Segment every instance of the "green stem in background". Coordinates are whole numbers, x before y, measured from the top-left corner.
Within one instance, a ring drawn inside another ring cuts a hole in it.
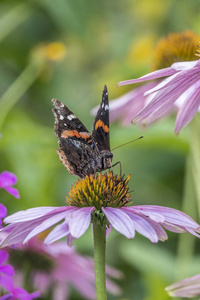
[[[98,221],[96,222],[93,223],[94,247],[94,257],[95,273],[96,293],[96,299],[99,300],[105,300],[107,299],[106,290],[105,267],[105,261],[106,241],[106,227],[105,225],[101,226]]]
[[[0,101],[0,110],[1,114],[0,123],[0,133],[2,129],[2,126],[5,120],[7,115],[13,106],[28,89],[33,83],[36,79],[41,69],[44,65],[44,61],[47,60],[43,57],[32,57],[31,61],[21,74],[19,76],[11,85],[5,93],[1,96]]]
[[[180,280],[184,278],[184,277],[188,277],[190,267],[190,263],[193,255],[194,253],[194,248],[196,239],[193,235],[187,234],[180,234],[179,236],[177,262],[176,275],[176,279],[174,280]],[[192,174],[191,159],[191,155],[189,154],[187,159],[186,166],[184,184],[184,191],[183,196],[182,211],[186,213],[196,220],[197,218],[197,205],[196,196],[193,177]]]
[[[183,211],[190,215],[193,218],[198,221],[198,217],[200,220],[200,138],[199,140],[200,132],[200,119],[198,113],[188,126],[189,127],[190,147],[190,152],[187,159],[187,163],[186,167],[184,187],[183,206]],[[188,276],[189,272],[189,267],[192,256],[194,252],[194,246],[196,239],[191,235],[184,235],[179,235],[178,253],[177,280],[182,279]]]
[[[198,216],[200,220],[200,118],[199,114],[197,114],[190,124],[190,142],[191,156],[191,160],[192,172],[194,183],[196,194],[198,209]]]
[[[17,5],[8,12],[1,18],[0,23],[0,42],[17,27],[22,24],[25,20],[29,18],[30,14],[30,10],[27,6],[23,4],[18,4],[20,5]]]

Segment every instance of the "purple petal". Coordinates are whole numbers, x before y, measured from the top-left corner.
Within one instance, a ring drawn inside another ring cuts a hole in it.
[[[111,224],[107,229],[106,227],[106,239],[108,237],[112,229],[112,228]]]
[[[66,220],[68,221],[65,221],[61,224],[57,225],[48,235],[45,239],[44,242],[45,244],[49,244],[54,242],[69,234],[69,227],[68,222],[70,221]]]
[[[71,236],[73,235],[69,234],[68,234],[66,238],[67,244],[69,247],[72,247],[74,242],[75,238]]]
[[[27,300],[38,299],[36,298],[40,297],[40,293],[38,292],[37,291],[30,294],[24,289],[23,288],[15,287],[14,287],[12,291],[10,291],[13,297],[13,300],[16,299]]]
[[[34,236],[44,231],[50,227],[54,225],[66,217],[67,212],[65,210],[64,212],[58,213],[50,217],[49,217],[40,224],[33,229],[26,237],[23,243],[25,243]]]
[[[15,184],[16,184],[17,180],[17,179],[16,175],[12,173],[7,171],[3,171],[0,175],[0,187],[11,186]]]
[[[9,276],[14,276],[15,272],[13,267],[9,265],[2,265],[4,266],[0,266],[0,273],[3,273]]]
[[[128,238],[128,239],[133,238],[134,238],[135,234],[135,229],[132,221],[128,214],[123,211],[122,209],[118,208],[107,207],[105,208],[102,207],[102,210],[106,216],[109,222],[115,230],[116,230]]]
[[[181,95],[177,101],[181,101],[183,103],[177,115],[175,127],[175,134],[179,133],[179,131],[189,123],[192,119],[196,113],[199,107],[200,103],[200,82],[197,82],[188,89]]]
[[[182,280],[178,282],[174,283],[166,288],[165,289],[169,294],[170,295],[174,297],[187,297],[189,298],[197,296],[200,294],[200,274],[197,275],[189,278],[187,278]]]
[[[2,204],[0,204],[0,218],[2,218],[6,217],[7,213],[7,211],[6,207]]]
[[[168,68],[166,68],[152,72],[137,79],[128,80],[126,81],[122,81],[117,84],[117,86],[120,86],[135,83],[146,81],[159,78],[164,77],[175,74],[177,71],[170,67]]]
[[[161,225],[163,226],[163,228],[167,229],[169,231],[177,233],[184,233],[185,231],[185,229],[178,227],[175,225],[165,223]]]
[[[168,82],[163,89],[156,93],[152,100],[151,100],[149,104],[136,115],[132,121],[133,122],[135,123],[140,122],[145,119],[153,116],[156,114],[160,116],[163,109],[165,113],[165,111],[170,109],[181,93],[183,93],[187,87],[191,86],[191,84],[195,83],[198,79],[199,78],[199,74],[197,70],[190,70],[186,72],[184,72],[184,71],[177,74],[175,80],[174,78],[173,82]]]
[[[89,226],[91,221],[91,214],[95,209],[95,207],[83,207],[74,212],[71,217],[69,221],[69,229],[71,234],[74,238],[78,238],[85,233]]]
[[[43,218],[42,220],[33,221],[29,221],[17,224],[16,223],[14,229],[7,235],[5,239],[3,239],[0,245],[3,247],[19,243],[23,243],[23,242],[26,237],[31,231],[33,229],[42,222]],[[5,228],[5,229],[10,226],[10,227],[14,225],[12,224],[11,224],[6,227]]]
[[[154,229],[148,221],[143,217],[133,213],[132,211],[127,208],[124,208],[124,210],[129,216],[133,221],[134,226],[136,231],[137,231],[142,235],[148,238],[151,242],[156,243],[158,242],[158,237],[155,230]]]
[[[12,187],[4,187],[5,190],[16,198],[19,199],[20,197],[19,192],[16,188]]]
[[[5,218],[4,222],[7,223],[14,223],[25,222],[30,220],[34,220],[48,214],[55,214],[60,212],[65,211],[72,209],[72,207],[64,206],[62,207],[38,207],[32,208],[22,211],[20,211],[9,216]]]
[[[2,264],[6,261],[7,261],[9,256],[7,252],[0,250],[0,266]]]
[[[166,207],[151,205],[143,205],[139,206],[133,206],[132,209],[145,215],[150,217],[150,218],[155,216],[154,213],[155,213],[159,214],[165,218],[164,224],[166,222],[170,224],[184,227],[188,227],[195,230],[198,230],[199,226],[195,221],[186,214],[182,212],[175,209]]]
[[[200,60],[195,60],[197,61],[193,61],[177,62],[172,64],[171,67],[172,68],[177,71],[181,71],[191,69],[198,65],[199,61]]]

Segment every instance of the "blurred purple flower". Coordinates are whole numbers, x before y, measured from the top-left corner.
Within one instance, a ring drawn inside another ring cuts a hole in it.
[[[46,245],[66,236],[68,244],[71,244],[73,240],[78,238],[83,235],[90,225],[92,211],[93,213],[96,207],[84,207],[64,206],[62,207],[41,207],[33,208],[23,211],[18,212],[4,219],[5,223],[11,223],[1,231],[9,230],[10,231],[6,238],[4,238],[1,244],[4,247],[12,244],[25,243],[33,237],[64,219],[64,222],[56,226],[48,235],[45,240]],[[163,241],[167,239],[167,234],[163,228],[173,232],[181,233],[186,231],[196,236],[200,237],[196,232],[200,232],[200,227],[194,220],[184,213],[175,209],[160,206],[148,205],[140,205],[142,206],[119,207],[118,208],[110,207],[101,208],[108,221],[113,228],[125,236],[129,239],[134,238],[136,231],[148,238],[151,242],[156,243],[160,240]]]
[[[9,292],[9,294],[5,295],[0,297],[0,300],[29,300],[36,299],[40,297],[40,293],[38,292],[37,291],[30,294],[25,290],[21,288],[17,287],[11,286]]]
[[[51,289],[53,300],[65,300],[70,299],[70,291],[72,286],[84,297],[91,300],[96,299],[94,269],[94,262],[91,258],[82,256],[76,253],[75,249],[68,247],[65,242],[60,242],[49,245],[48,246],[44,245],[43,241],[35,237],[24,245],[20,244],[14,248],[7,248],[12,259],[15,263],[15,271],[16,273],[15,280],[18,286],[23,286],[24,281],[30,280],[29,285],[38,290],[45,298],[48,294]],[[108,291],[113,294],[117,295],[121,294],[121,291],[117,285],[107,277],[122,278],[122,273],[115,269],[107,266],[106,272],[107,278],[106,282]],[[25,274],[23,271],[23,263],[30,272]]]
[[[0,188],[4,188],[7,192],[11,194],[16,198],[20,198],[20,197],[19,193],[17,189],[11,186],[16,185],[17,179],[16,175],[12,173],[7,171],[2,171],[4,172],[0,173]]]
[[[8,260],[9,256],[7,252],[5,251],[0,250],[0,294],[2,289],[6,289],[9,293],[0,297],[0,300],[7,300],[5,299],[12,300],[19,300],[17,299],[24,300],[30,300],[38,298],[41,295],[37,292],[33,292],[35,293],[30,294],[25,290],[14,285],[13,277],[15,274],[14,268],[10,265],[6,265],[5,262]]]
[[[2,204],[0,202],[0,227],[1,229],[2,220],[1,219],[6,217],[7,213],[7,211],[6,207]]]
[[[151,101],[138,113],[133,118],[132,123],[141,123],[147,125],[170,112],[174,104],[179,107],[175,125],[175,134],[178,134],[182,128],[186,126],[193,118],[197,111],[200,111],[200,60],[195,61],[178,62],[171,65],[171,67],[162,69],[148,74],[137,79],[122,81],[116,85],[123,85],[141,82],[168,76],[168,77],[159,83],[153,88],[145,92],[144,96],[152,97]]]
[[[6,281],[9,276],[13,276],[14,274],[14,270],[12,266],[8,265],[5,264],[5,263],[8,259],[9,256],[7,252],[0,250],[0,285],[3,286],[4,286],[4,282]]]
[[[173,284],[169,286],[165,289],[171,297],[182,297],[191,298],[200,295],[200,274],[198,274],[198,275],[184,279]]]

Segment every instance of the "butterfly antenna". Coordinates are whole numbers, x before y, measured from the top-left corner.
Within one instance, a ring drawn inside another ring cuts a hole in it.
[[[131,141],[120,145],[116,147],[111,150],[112,151],[123,146],[131,143],[143,138],[145,136],[140,136],[140,137]]]

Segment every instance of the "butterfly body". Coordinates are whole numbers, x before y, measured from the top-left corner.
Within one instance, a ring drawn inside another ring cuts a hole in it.
[[[90,134],[87,129],[82,123],[63,103],[56,99],[52,100],[55,108],[53,110],[55,118],[55,132],[59,143],[60,149],[57,149],[58,156],[65,167],[70,173],[70,174],[78,176],[82,178],[88,175],[108,169],[112,166],[112,159],[113,155],[110,150],[109,129],[109,112],[108,93],[105,85],[103,92],[102,101],[96,116],[92,133]]]

